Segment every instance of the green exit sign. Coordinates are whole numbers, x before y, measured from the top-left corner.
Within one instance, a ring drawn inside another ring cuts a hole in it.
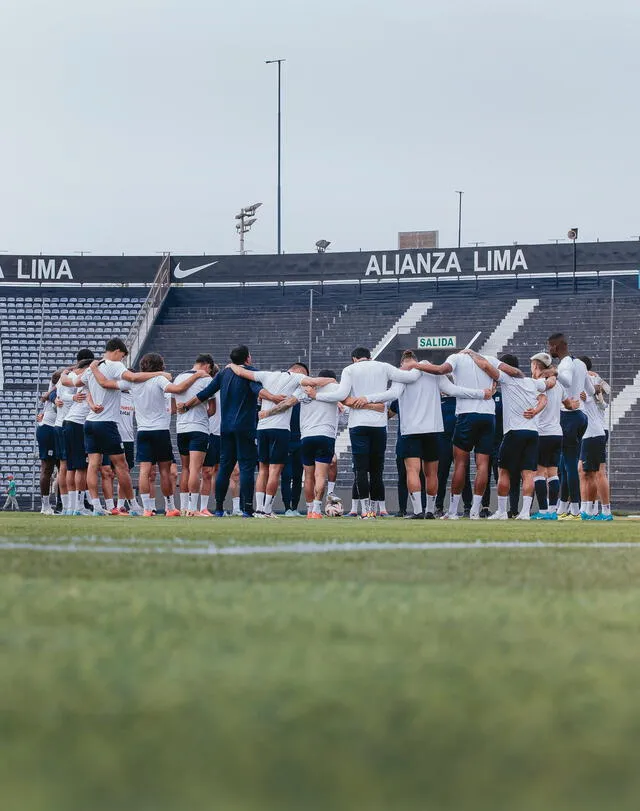
[[[418,338],[417,349],[449,349],[456,348],[456,336],[424,336]]]

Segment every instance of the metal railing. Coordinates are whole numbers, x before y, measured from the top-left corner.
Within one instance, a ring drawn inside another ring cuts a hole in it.
[[[156,319],[162,305],[171,287],[171,258],[169,253],[165,253],[157,273],[149,290],[147,297],[141,306],[126,339],[126,344],[129,350],[129,362],[132,367],[137,363],[144,343]]]

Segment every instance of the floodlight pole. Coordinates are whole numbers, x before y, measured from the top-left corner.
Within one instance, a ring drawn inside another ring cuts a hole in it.
[[[462,212],[462,199],[463,191],[460,190],[455,192],[459,196],[458,215],[458,242],[457,246],[459,250],[461,247],[461,234]]]
[[[282,252],[282,199],[281,176],[281,156],[282,152],[281,145],[281,66],[285,59],[266,60],[266,64],[271,64],[276,63],[278,67],[277,90],[277,252],[279,256]]]
[[[609,384],[610,388],[609,401],[609,423],[608,427],[609,433],[609,457],[608,461],[609,483],[610,489],[612,485],[613,465],[612,467],[613,452],[613,437],[612,433],[613,421],[613,404],[614,400],[613,393],[614,380],[613,363],[614,320],[615,290],[615,281],[612,277],[611,282],[610,311],[610,335],[609,358]]]
[[[314,289],[309,290],[310,295],[309,308],[309,326],[308,349],[308,358],[309,374],[311,374],[312,350],[312,339],[313,309],[313,297]]]

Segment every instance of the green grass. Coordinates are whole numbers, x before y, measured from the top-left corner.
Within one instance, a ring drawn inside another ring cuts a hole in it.
[[[303,540],[640,540],[640,525],[619,520],[610,525],[414,522],[184,520],[74,519],[0,516],[0,537],[77,544],[81,552],[0,551],[0,784],[3,811],[163,811],[328,809],[432,809],[436,811],[636,810],[640,794],[636,747],[640,734],[640,684],[637,653],[640,628],[640,549],[548,549],[343,552],[335,554],[190,557],[172,554],[94,554],[81,548],[136,538],[141,550],[182,546],[281,543]]]

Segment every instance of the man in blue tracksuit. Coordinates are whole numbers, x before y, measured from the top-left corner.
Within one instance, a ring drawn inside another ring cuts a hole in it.
[[[241,508],[244,518],[253,516],[254,480],[257,459],[256,434],[258,399],[266,399],[277,403],[285,398],[281,395],[272,395],[261,387],[260,383],[249,381],[237,375],[230,369],[222,369],[205,388],[191,400],[178,406],[178,410],[183,411],[211,398],[219,391],[221,412],[220,463],[215,485],[216,517],[224,516],[224,504],[234,466],[238,463],[240,475],[240,494]],[[250,352],[246,346],[242,345],[233,349],[230,354],[231,362],[252,370]]]

